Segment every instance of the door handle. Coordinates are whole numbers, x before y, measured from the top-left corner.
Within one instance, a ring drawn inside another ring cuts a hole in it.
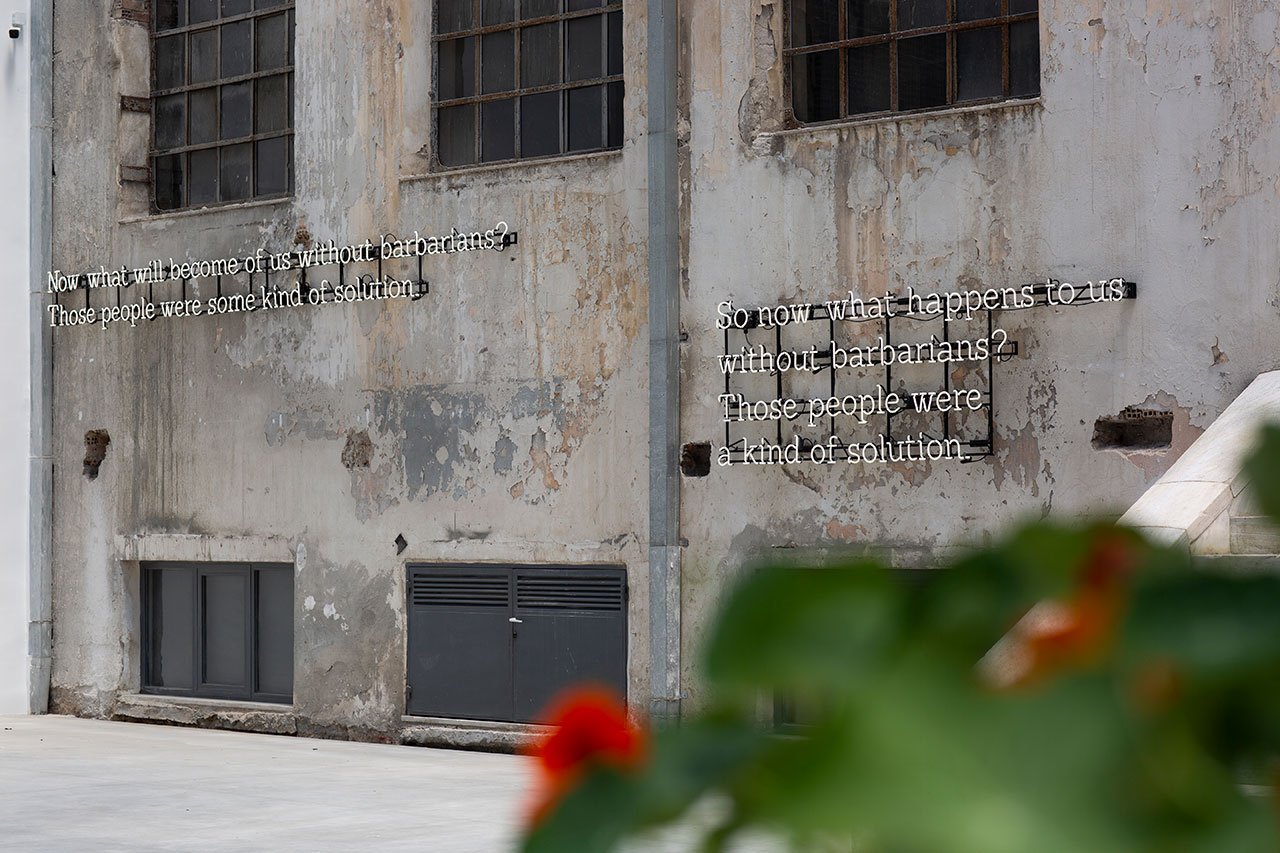
[[[515,617],[509,618],[509,622],[515,624],[522,624],[523,620]]]

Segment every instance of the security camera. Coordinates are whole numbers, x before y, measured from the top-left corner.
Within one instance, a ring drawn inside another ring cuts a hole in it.
[[[21,35],[21,26],[17,24],[14,24],[9,27],[8,32],[10,39],[18,39]]]

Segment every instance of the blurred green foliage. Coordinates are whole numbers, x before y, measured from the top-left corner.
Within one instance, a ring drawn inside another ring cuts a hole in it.
[[[831,838],[858,853],[1132,853],[1256,853],[1280,849],[1276,804],[1271,790],[1280,744],[1280,578],[1194,564],[1186,553],[1159,547],[1107,524],[1073,528],[1037,523],[910,584],[874,560],[821,568],[769,565],[750,571],[725,600],[701,666],[709,701],[679,725],[653,731],[646,763],[631,772],[600,766],[585,774],[525,840],[528,853],[611,850],[631,835],[678,820],[710,794],[730,804],[724,824],[707,831],[702,849],[718,850],[741,830],[763,828],[791,839],[798,850]],[[1269,429],[1247,466],[1260,505],[1280,519],[1280,429]],[[761,699],[782,696],[805,711],[804,726],[783,736],[760,720]]]

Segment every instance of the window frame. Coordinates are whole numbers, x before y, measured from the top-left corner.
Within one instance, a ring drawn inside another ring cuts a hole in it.
[[[782,51],[787,125],[793,128],[808,128],[931,114],[949,110],[1034,101],[1040,97],[1043,68],[1042,54],[1039,64],[1039,77],[1035,94],[1011,95],[1011,25],[1033,21],[1037,26],[1037,50],[1043,50],[1039,29],[1040,12],[1038,0],[1034,11],[1009,14],[1010,0],[1000,0],[1000,15],[969,21],[955,21],[958,0],[946,0],[947,23],[902,30],[898,30],[899,0],[889,1],[889,27],[886,33],[869,35],[799,46],[793,45],[794,3],[789,1],[784,6],[784,47]],[[907,110],[899,109],[899,45],[902,40],[933,35],[946,35],[946,103]],[[994,27],[1001,28],[1002,61],[1001,65],[1002,95],[987,98],[957,101],[958,80],[956,38],[958,33]],[[838,117],[805,122],[796,116],[792,68],[794,57],[836,50],[838,57]],[[888,44],[889,110],[849,114],[849,50]],[[838,33],[847,36],[848,0],[838,0]]]
[[[140,588],[139,635],[141,643],[139,690],[140,694],[226,701],[245,701],[292,706],[294,690],[286,694],[259,690],[259,612],[261,571],[288,571],[292,588],[295,568],[289,563],[246,562],[242,563],[157,561],[142,563],[140,569]],[[205,579],[212,575],[241,575],[246,578],[245,649],[246,689],[205,682],[204,647]],[[192,586],[191,635],[192,658],[190,664],[191,688],[157,686],[153,682],[154,598],[155,590],[151,579],[156,572],[174,570],[189,572]],[[295,641],[289,648],[290,662],[293,670]],[[294,636],[293,626],[290,620],[289,633]],[[292,620],[293,608],[291,603],[289,611]]]
[[[149,0],[149,111],[150,123],[147,148],[149,184],[148,204],[151,215],[161,215],[266,201],[291,199],[295,194],[296,132],[295,102],[296,68],[296,0],[280,0],[274,5],[262,9],[254,8],[247,12],[217,17],[193,24],[188,13],[185,24],[164,30],[157,30],[156,0]],[[217,35],[219,66],[221,62],[221,29],[224,25],[253,20],[249,46],[251,56],[256,52],[257,20],[283,14],[293,21],[288,33],[288,63],[274,68],[225,78],[220,76],[195,84],[190,82],[191,53],[189,34],[212,29]],[[250,146],[250,194],[244,198],[190,203],[190,154],[195,151],[219,151],[219,182],[222,149],[245,144]],[[190,96],[191,92],[208,90],[215,93],[215,126],[220,129],[222,116],[221,93],[223,86],[249,82],[248,112],[251,134],[226,140],[219,138],[203,143],[190,144]],[[286,78],[287,127],[281,130],[256,133],[257,80],[278,76]],[[258,143],[279,138],[287,139],[286,191],[262,194],[256,193],[259,160],[257,152]],[[157,147],[158,104],[164,97],[184,94],[184,145],[168,148]],[[183,86],[158,89],[158,59],[157,40],[183,35]],[[184,157],[183,204],[163,209],[158,203],[158,164],[160,159],[175,155]]]
[[[620,88],[625,105],[625,34],[620,39],[621,67],[617,73],[609,74],[609,19],[612,14],[624,15],[624,0],[601,0],[600,6],[569,11],[562,0],[560,13],[528,18],[519,17],[519,0],[512,20],[484,26],[482,0],[472,0],[472,27],[445,33],[439,32],[440,0],[431,0],[431,45],[430,128],[432,144],[431,171],[439,172],[475,169],[523,163],[539,163],[621,150],[625,143],[625,106],[620,120],[617,145],[609,144],[610,88],[615,85]],[[560,25],[560,82],[528,87],[521,86],[493,93],[483,93],[483,52],[481,45],[484,36],[505,32],[513,32],[513,76],[516,83],[522,84],[521,41],[520,34],[523,29],[554,23]],[[521,156],[521,98],[546,93],[561,93],[558,118],[559,151],[549,154]],[[601,59],[603,76],[567,81],[565,77],[564,64],[567,51],[567,21],[597,16],[601,18]],[[566,113],[567,92],[588,87],[602,86],[604,94],[601,100],[601,134],[603,143],[600,147],[570,150],[568,146],[569,125]],[[464,38],[475,38],[472,74],[474,90],[472,95],[441,100],[440,43]],[[439,115],[442,109],[471,105],[475,107],[473,132],[474,159],[468,163],[452,165],[443,163]],[[483,160],[483,138],[482,104],[513,100],[513,156],[508,159]]]

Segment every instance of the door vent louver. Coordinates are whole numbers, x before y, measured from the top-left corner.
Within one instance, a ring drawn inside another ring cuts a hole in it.
[[[557,577],[518,575],[516,581],[517,608],[524,610],[568,610],[614,612],[623,610],[625,606],[625,585],[622,577],[587,577],[575,578],[562,575]]]
[[[440,606],[505,608],[509,606],[509,580],[505,574],[463,573],[427,573],[415,574],[413,578],[411,603],[415,606]]]

